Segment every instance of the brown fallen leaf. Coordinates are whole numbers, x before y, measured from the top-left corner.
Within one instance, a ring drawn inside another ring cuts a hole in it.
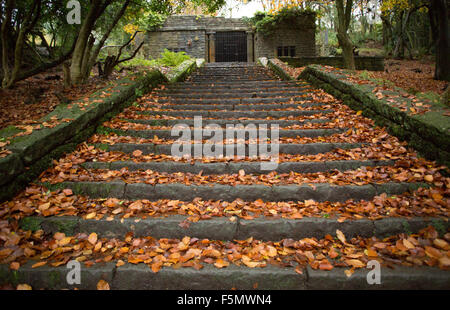
[[[92,243],[90,244],[95,245],[97,242],[98,238],[96,233],[94,232],[90,234],[88,238],[89,243]]]
[[[228,267],[229,266],[229,262],[228,262],[224,260],[219,258],[220,259],[217,259],[214,265],[218,268]]]
[[[43,261],[36,263],[32,265],[32,268],[37,268],[43,266],[48,262],[46,261]]]
[[[19,284],[16,289],[19,290],[32,290],[32,287],[30,285],[26,284]]]
[[[344,244],[346,244],[346,238],[344,234],[343,235],[342,231],[338,230],[336,230],[336,234],[338,239]]]
[[[349,278],[350,278],[354,272],[354,271],[353,267],[352,269],[346,269],[344,272],[348,279]]]
[[[110,286],[109,286],[108,282],[104,281],[106,280],[101,279],[97,284],[97,290],[110,290]]]
[[[124,265],[126,263],[122,260],[118,260],[116,264],[116,267],[119,267]]]
[[[361,268],[365,267],[365,264],[359,260],[357,259],[349,259],[344,261],[346,262],[346,263],[351,266],[357,268]]]
[[[12,262],[10,265],[10,269],[13,270],[18,270],[20,267],[20,263],[16,262]]]

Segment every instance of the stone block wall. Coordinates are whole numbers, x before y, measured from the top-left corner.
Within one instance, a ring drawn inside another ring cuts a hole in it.
[[[291,46],[295,46],[295,50],[296,56],[316,56],[315,33],[315,14],[306,14],[303,16],[297,17],[295,21],[288,21],[281,23],[273,33],[269,35],[264,35],[258,32],[255,36],[255,54],[256,58],[264,57],[271,58],[277,57],[277,47]]]
[[[190,30],[188,31],[175,31],[151,32],[147,33],[146,43],[144,45],[144,49],[143,53],[145,58],[158,58],[165,48],[170,49],[183,49],[189,55],[194,58],[206,58],[206,38],[205,31],[199,30]]]
[[[338,57],[331,56],[329,57],[297,57],[293,58],[289,57],[279,57],[279,59],[293,67],[303,67],[312,64],[326,65],[335,67],[339,68],[343,68],[343,57],[338,56]],[[362,56],[355,56],[355,65],[357,70],[382,71],[384,70],[384,57]]]
[[[217,17],[177,16],[173,16],[169,17],[161,28],[155,31],[147,31],[142,54],[146,58],[158,58],[165,48],[171,49],[184,50],[189,55],[196,58],[204,58],[208,61],[214,62],[215,46],[215,33],[222,31],[245,31],[248,37],[247,41],[248,61],[255,61],[256,58],[263,57],[273,58],[277,56],[277,47],[282,46],[295,46],[296,52],[296,56],[315,56],[315,18],[314,14],[308,14],[293,21],[280,24],[276,30],[270,35],[263,35],[259,33],[255,33],[251,26],[247,24],[241,19]]]

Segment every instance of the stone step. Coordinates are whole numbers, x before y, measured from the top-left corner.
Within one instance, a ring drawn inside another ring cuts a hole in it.
[[[256,287],[260,290],[315,290],[322,289],[339,290],[346,289],[361,290],[365,289],[378,290],[396,289],[425,290],[449,290],[449,284],[450,272],[434,267],[407,267],[403,266],[389,267],[381,267],[380,271],[382,276],[381,284],[373,285],[368,284],[367,277],[368,269],[363,268],[355,270],[351,277],[347,277],[344,271],[349,268],[337,267],[330,271],[314,270],[308,266],[302,274],[298,274],[293,267],[281,267],[269,265],[263,268],[251,268],[244,266],[231,265],[220,269],[208,264],[199,270],[192,268],[177,268],[164,267],[155,274],[147,264],[126,264],[116,268],[116,261],[95,264],[89,268],[81,268],[81,285],[68,285],[67,276],[70,270],[65,266],[52,267],[48,265],[37,268],[31,268],[37,261],[30,261],[16,271],[12,270],[5,264],[0,265],[0,283],[27,283],[35,289],[77,289],[97,290],[97,283],[101,280],[106,281],[112,290],[227,290],[235,289],[242,290],[252,290]],[[221,302],[212,300],[212,306]]]
[[[245,201],[254,201],[260,199],[267,201],[302,201],[311,199],[320,202],[328,201],[335,202],[344,202],[350,199],[357,201],[362,200],[371,200],[375,196],[384,193],[391,195],[397,195],[423,187],[429,186],[422,183],[393,183],[357,185],[346,185],[336,186],[325,183],[321,183],[297,185],[276,185],[272,186],[260,185],[238,185],[232,186],[213,183],[206,185],[187,185],[179,183],[159,184],[153,185],[142,183],[128,183],[116,181],[114,182],[66,182],[54,184],[42,184],[51,190],[63,188],[71,188],[75,194],[85,195],[94,198],[107,198],[112,197],[131,200],[140,199],[147,199],[153,201],[161,199],[181,199],[188,201],[198,198],[205,200],[218,200],[233,201],[239,198]]]
[[[186,82],[175,84],[171,84],[166,87],[161,91],[184,91],[182,92],[193,91],[208,92],[217,90],[234,92],[235,91],[256,91],[260,90],[264,91],[267,90],[271,91],[292,90],[299,90],[299,91],[313,88],[311,85],[297,81],[292,82],[288,81],[272,81],[272,83],[230,83],[220,83],[216,84],[213,82],[206,84],[205,83],[197,84]]]
[[[270,124],[277,124],[281,127],[285,127],[290,126],[299,125],[299,126],[310,123],[323,123],[334,122],[330,119],[312,119],[303,121],[293,120],[262,120],[226,119],[209,119],[203,118],[202,121],[203,126],[210,125],[219,125],[223,127],[228,124],[233,125],[241,124],[246,125],[250,124],[259,125],[266,124],[270,129]],[[189,126],[194,126],[194,119],[183,118],[185,119],[173,119],[169,120],[159,119],[123,119],[124,121],[143,124],[154,126],[173,126],[181,123],[185,124]]]
[[[278,144],[279,152],[285,154],[292,154],[311,155],[330,152],[336,149],[352,149],[361,147],[365,144],[359,143],[319,143],[297,144],[294,143],[290,144]],[[117,143],[112,145],[106,144],[96,144],[94,145],[106,151],[117,151],[127,153],[131,153],[137,150],[141,151],[145,154],[160,154],[171,155],[172,151],[172,144],[153,144],[149,143],[143,144],[121,143]],[[225,146],[224,151],[224,157],[226,154],[226,150],[230,154],[236,154],[238,148],[245,147],[245,156],[249,156],[249,148],[247,144],[230,144]],[[258,156],[263,156],[269,154],[258,148]],[[193,143],[191,147],[192,155],[193,156],[194,150],[198,147]],[[199,143],[199,147],[203,147],[203,145]]]
[[[276,118],[283,118],[315,115],[321,113],[325,114],[334,113],[334,110],[308,110],[286,111],[242,111],[238,112],[228,111],[186,111],[181,110],[177,111],[147,111],[137,112],[138,114],[155,116],[153,115],[161,115],[179,117],[188,118],[192,118],[196,116],[201,116],[207,118],[217,118],[221,119],[234,118],[238,119],[241,118],[253,118],[262,119],[270,117]]]
[[[341,133],[347,130],[346,128],[335,128],[331,129],[297,129],[287,130],[279,129],[279,137],[289,137],[293,138],[300,137],[319,137],[332,135],[337,133]],[[150,130],[126,130],[114,129],[113,132],[120,135],[147,138],[152,138],[156,136],[161,139],[170,139],[189,138],[186,136],[182,136],[181,132],[177,135],[173,135],[171,130],[158,129]],[[270,128],[267,130],[256,128],[258,137],[273,137]],[[244,130],[233,130],[236,136],[244,138],[248,140],[251,136]],[[190,139],[194,140],[195,136],[194,128],[191,128],[190,132]],[[202,139],[206,140],[214,136],[214,134],[208,135],[204,133]],[[223,138],[226,139],[225,132],[223,133]],[[179,124],[183,124],[181,120]],[[197,130],[201,133],[201,129]],[[232,130],[227,128],[227,131]]]
[[[258,92],[222,92],[218,91],[210,93],[195,93],[197,94],[189,93],[179,93],[163,92],[154,94],[161,97],[167,97],[175,99],[214,99],[237,98],[272,98],[287,97],[291,98],[300,97],[306,97],[306,93],[296,90],[297,91],[275,92],[264,92],[266,91]]]
[[[203,175],[220,174],[237,174],[240,170],[244,170],[246,174],[266,174],[268,171],[261,170],[261,162],[229,162],[207,163],[196,162],[195,164],[174,161],[152,162],[114,161],[116,162],[86,162],[81,165],[87,169],[104,169],[119,170],[123,168],[127,168],[131,171],[142,170],[150,170],[158,172],[176,173],[177,172],[199,174],[201,171]],[[275,170],[270,170],[279,173],[288,173],[292,172],[301,173],[308,173],[323,172],[335,170],[342,171],[355,170],[361,167],[376,166],[390,166],[394,165],[394,161],[374,161],[342,160],[339,161],[303,162],[283,162],[279,163]]]
[[[247,104],[261,104],[268,103],[266,104],[282,103],[299,102],[303,102],[307,100],[311,100],[311,98],[302,96],[300,97],[296,97],[274,98],[230,98],[226,99],[222,98],[208,99],[193,99],[171,98],[172,97],[164,98],[158,98],[157,103],[185,104]],[[153,103],[155,101],[150,99],[149,101]]]
[[[180,215],[170,215],[163,217],[151,217],[143,218],[131,217],[122,219],[118,216],[112,220],[105,217],[101,219],[85,219],[74,216],[56,216],[46,217],[38,216],[26,217],[20,221],[20,228],[34,231],[41,229],[47,234],[53,235],[63,227],[65,235],[74,235],[80,233],[88,234],[95,232],[101,238],[123,238],[127,233],[132,232],[134,237],[138,238],[148,236],[158,238],[181,239],[186,236],[193,238],[228,241],[239,240],[245,240],[252,237],[257,240],[268,241],[276,241],[284,239],[290,239],[299,240],[305,238],[312,238],[323,239],[327,235],[334,235],[338,229],[348,238],[361,236],[366,238],[373,237],[382,238],[403,233],[416,233],[430,225],[440,225],[446,230],[450,227],[450,223],[440,218],[424,218],[420,217],[408,218],[383,218],[375,220],[363,219],[340,221],[335,219],[316,217],[306,217],[298,219],[292,219],[269,217],[257,217],[248,221],[238,217],[231,221],[231,216],[215,217],[195,222],[189,221],[189,227],[183,227],[179,224],[188,222],[188,216]]]
[[[258,82],[273,81],[273,78],[269,77],[257,77],[253,78],[247,77],[236,78],[232,77],[224,77],[222,78],[217,78],[213,80],[216,82],[232,82],[234,83],[239,81],[246,82]],[[206,77],[194,77],[190,79],[188,79],[189,82],[196,83],[200,83],[204,82],[206,83],[210,83],[211,79],[212,78]]]
[[[194,82],[185,82],[175,83],[170,85],[169,89],[186,88],[193,88],[202,87],[206,88],[211,87],[228,87],[232,88],[241,87],[275,87],[298,86],[310,86],[306,82],[298,81],[280,81],[276,80],[262,81],[222,81],[208,80],[210,81]]]
[[[279,109],[298,109],[310,107],[323,107],[325,104],[313,103],[308,103],[294,104],[290,103],[280,104],[180,104],[174,103],[172,104],[165,104],[158,107],[158,109],[179,110],[217,110],[240,111],[263,111],[267,110],[271,111]],[[155,104],[149,104],[150,109]]]
[[[228,95],[236,94],[240,94],[267,93],[265,94],[288,92],[305,92],[311,87],[305,86],[301,86],[291,85],[293,86],[275,87],[254,87],[250,88],[246,87],[238,87],[234,88],[226,87],[219,87],[185,88],[173,88],[169,87],[162,90],[156,91],[152,94],[159,95],[191,95],[199,95],[206,94],[204,95],[215,94],[219,92]]]
[[[265,78],[272,79],[272,76],[269,75],[265,72],[258,71],[248,72],[224,72],[212,71],[208,72],[204,71],[203,72],[199,72],[195,74],[195,73],[190,76],[190,79],[214,79],[231,78],[240,79],[244,78],[246,79]]]

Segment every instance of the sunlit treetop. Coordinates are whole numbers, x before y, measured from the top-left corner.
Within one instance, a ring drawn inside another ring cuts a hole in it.
[[[259,0],[258,2],[262,4],[264,11],[270,14],[275,14],[279,11],[286,8],[291,9],[291,8],[310,9],[316,9],[321,6],[326,5],[333,3],[333,0],[317,0],[313,1],[309,0]],[[252,1],[257,1],[255,0],[241,0],[242,3],[246,4]]]
[[[399,12],[407,10],[411,8],[416,7],[422,6],[420,9],[421,12],[427,12],[427,8],[425,5],[430,2],[428,1],[430,0],[384,0],[382,3],[381,8],[380,8],[383,15],[388,15],[392,13],[393,12]]]

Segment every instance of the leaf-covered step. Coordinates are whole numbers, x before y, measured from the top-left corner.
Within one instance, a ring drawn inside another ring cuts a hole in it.
[[[226,92],[218,91],[211,93],[181,93],[164,92],[156,93],[154,94],[163,97],[167,97],[181,99],[204,99],[227,98],[269,98],[288,97],[292,98],[299,97],[306,97],[309,95],[305,92],[302,92],[297,89],[294,90],[281,92],[283,91],[271,92],[262,91],[244,92]]]
[[[290,144],[278,144],[279,153],[290,154],[295,154],[310,155],[330,152],[336,149],[352,149],[362,147],[364,143],[315,143],[297,144],[294,143]],[[164,154],[168,155],[172,154],[172,144],[158,144],[146,143],[142,144],[126,143],[116,143],[114,144],[95,144],[96,147],[109,151],[118,151],[127,153],[131,153],[137,150],[142,151],[143,154],[148,154],[152,153],[159,154]],[[228,149],[232,154],[236,154],[238,149],[245,148],[245,156],[249,156],[249,148],[248,144],[229,144],[224,149],[224,156],[226,155],[226,149]],[[271,155],[267,152],[261,152],[258,147],[258,156],[267,155]],[[196,149],[196,143],[191,146],[192,151],[191,155],[193,156],[195,147]],[[204,147],[201,143],[199,146]]]
[[[329,114],[335,112],[334,110],[330,110],[309,110],[287,111],[241,111],[237,112],[229,111],[191,111],[193,110],[185,111],[182,110],[178,111],[146,111],[138,112],[138,114],[155,116],[156,115],[162,115],[178,117],[183,117],[192,118],[196,116],[222,118],[220,119],[229,118],[246,118],[244,117],[253,118],[265,118],[269,117],[278,118],[282,118],[302,116],[307,116],[319,114]]]
[[[261,170],[261,162],[247,162],[209,163],[187,163],[171,161],[159,162],[150,162],[116,161],[114,162],[88,162],[81,164],[87,169],[104,169],[119,170],[123,168],[127,168],[131,171],[140,170],[150,170],[160,172],[176,173],[174,172],[192,173],[197,174],[201,172],[203,175],[214,174],[236,174],[243,170],[247,174],[265,174],[268,172]],[[393,165],[395,161],[373,161],[344,160],[340,161],[304,162],[282,162],[277,165],[276,169],[272,170],[278,173],[288,173],[292,172],[301,173],[308,173],[321,172],[333,170],[343,171],[350,170],[354,170],[361,167]]]
[[[337,186],[324,183],[297,185],[275,185],[271,186],[263,185],[224,185],[215,183],[204,185],[188,185],[179,183],[159,184],[153,185],[142,183],[128,183],[115,181],[113,182],[66,182],[54,184],[43,184],[50,189],[67,188],[72,189],[74,193],[88,196],[94,198],[106,198],[113,197],[121,199],[146,199],[150,200],[169,199],[175,199],[192,200],[196,198],[207,200],[219,200],[232,201],[239,198],[245,201],[254,201],[260,199],[268,201],[297,201],[312,200],[320,202],[327,201],[345,202],[350,199],[357,201],[362,200],[370,200],[375,196],[384,193],[391,195],[401,194],[422,187],[429,187],[423,183],[394,183],[355,185],[343,185]]]
[[[187,98],[173,98],[169,96],[165,98],[159,98],[158,103],[186,104],[196,104],[200,105],[209,104],[261,104],[268,103],[266,104],[280,103],[303,102],[311,99],[311,97],[307,97],[302,95],[303,96],[285,96],[277,98],[239,98],[239,96],[235,96],[231,97],[221,98],[221,96],[217,96],[214,98],[193,98],[195,99]]]
[[[321,107],[326,104],[308,103],[296,103],[274,104],[226,104],[222,103],[218,104],[184,104],[165,104],[157,107],[164,113],[164,109],[175,110],[217,110],[240,111],[259,111],[268,110],[270,111],[280,109],[300,109],[308,107]],[[155,107],[152,103],[146,107],[151,108]]]
[[[434,226],[445,232],[450,228],[450,223],[444,219],[431,217],[427,218],[416,217],[412,218],[384,218],[376,220],[363,219],[341,221],[334,219],[315,217],[307,217],[296,219],[258,217],[248,220],[236,217],[230,212],[229,216],[215,217],[193,221],[188,216],[178,215],[169,215],[162,217],[122,217],[125,211],[121,210],[118,214],[113,207],[112,213],[116,215],[106,214],[102,219],[88,219],[72,216],[53,216],[47,217],[39,216],[25,217],[20,222],[20,227],[25,230],[30,230],[34,232],[41,229],[46,233],[51,235],[60,232],[70,235],[81,233],[89,234],[95,232],[99,237],[112,238],[121,238],[131,231],[136,238],[150,236],[157,238],[181,239],[186,236],[193,238],[229,241],[253,238],[265,241],[288,239],[316,238],[321,239],[334,234],[338,230],[342,231],[347,238],[360,237],[371,237],[384,238],[388,236],[404,233],[410,234],[416,233],[429,226]],[[135,207],[140,206],[136,202]]]
[[[248,88],[259,87],[286,87],[293,86],[295,87],[309,85],[305,82],[301,81],[279,81],[275,80],[267,81],[216,81],[212,79],[208,81],[196,82],[191,81],[172,84],[168,89],[176,89],[180,88],[182,89],[193,88],[191,89],[203,88],[220,87],[233,89],[232,88],[246,87]]]
[[[181,96],[186,95],[211,95],[221,93],[221,94],[234,95],[238,94],[243,95],[258,93],[259,94],[283,93],[292,92],[298,93],[299,92],[308,93],[306,92],[312,88],[307,85],[290,85],[292,86],[270,87],[254,87],[250,88],[246,87],[237,87],[233,88],[216,86],[208,87],[201,87],[193,88],[189,87],[185,88],[179,87],[168,87],[158,91],[155,91],[151,94],[164,96],[169,95]]]
[[[203,118],[202,123],[204,126],[212,124],[216,124],[221,126],[225,126],[228,124],[236,125],[237,124],[241,124],[245,125],[252,124],[256,125],[267,124],[269,129],[271,124],[276,124],[282,127],[293,126],[295,125],[302,126],[309,123],[324,123],[333,122],[333,119],[310,119],[302,121],[294,120],[268,120],[262,119],[258,120],[234,119],[211,119]],[[182,120],[178,119],[172,119],[167,120],[163,119],[152,119],[123,119],[124,121],[137,123],[149,125],[154,126],[173,126],[178,124],[181,122],[189,126],[194,126],[194,119],[184,118]]]
[[[342,128],[333,128],[331,129],[305,129],[279,130],[279,137],[318,137],[327,136],[346,131],[348,129]],[[161,139],[174,139],[176,140],[181,137],[181,132],[177,135],[173,135],[171,130],[132,130],[111,129],[114,133],[122,135],[146,138],[152,138],[156,136]],[[235,136],[239,137],[243,136],[247,140],[251,137],[247,131],[243,130],[233,130],[226,128],[227,132],[234,133]],[[273,133],[269,128],[268,130],[256,129],[255,133],[259,136],[262,135],[268,138],[273,137]],[[192,127],[189,136],[183,138],[189,138],[193,139],[197,136]],[[209,135],[203,134],[203,139],[209,139],[213,134]],[[222,132],[224,140],[226,137],[225,132]]]

